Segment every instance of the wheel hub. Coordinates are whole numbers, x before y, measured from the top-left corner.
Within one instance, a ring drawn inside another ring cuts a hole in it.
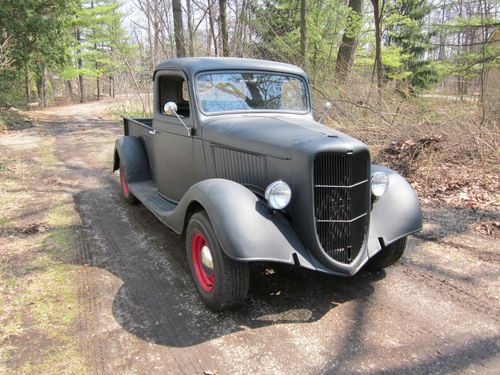
[[[204,245],[201,250],[201,262],[205,269],[206,269],[207,273],[212,273],[213,271],[213,261],[211,253],[209,247],[206,245]]]

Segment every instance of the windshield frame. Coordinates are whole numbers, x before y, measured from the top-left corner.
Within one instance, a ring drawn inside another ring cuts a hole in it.
[[[194,77],[193,87],[194,95],[194,99],[199,112],[206,116],[215,116],[229,114],[244,114],[267,113],[283,114],[284,113],[299,115],[306,115],[311,113],[311,107],[309,87],[307,78],[301,75],[269,70],[257,70],[247,69],[243,70],[239,69],[225,69],[223,70],[211,70],[198,72]],[[265,74],[278,75],[290,77],[297,79],[301,82],[304,90],[306,109],[303,111],[282,110],[262,109],[240,110],[235,110],[212,112],[205,112],[202,107],[199,99],[198,80],[200,76],[215,74],[233,74],[236,73],[246,73]]]

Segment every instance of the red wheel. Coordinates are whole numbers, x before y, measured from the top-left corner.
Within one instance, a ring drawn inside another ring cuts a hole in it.
[[[124,194],[128,194],[129,192],[128,184],[127,183],[125,179],[125,174],[124,167],[122,166],[120,166],[120,176],[122,189]]]
[[[138,202],[137,198],[133,195],[129,188],[128,184],[126,180],[125,168],[121,163],[119,170],[120,174],[120,178],[121,188],[122,195],[126,202],[132,205],[137,204]]]
[[[209,293],[213,291],[215,281],[213,261],[212,255],[206,240],[200,232],[197,232],[193,235],[191,243],[192,261],[195,274],[200,286],[205,292]]]
[[[222,249],[209,219],[205,212],[196,212],[190,219],[186,233],[186,253],[195,286],[203,302],[211,309],[218,311],[233,307],[243,302],[247,295],[249,284],[249,277],[248,264],[235,261],[227,257]]]

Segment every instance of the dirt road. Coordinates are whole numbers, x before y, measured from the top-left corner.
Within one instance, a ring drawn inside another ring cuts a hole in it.
[[[72,243],[78,257],[69,262],[76,270],[74,279],[78,292],[78,312],[72,332],[85,361],[85,372],[100,374],[200,374],[210,369],[222,374],[416,373],[498,373],[500,369],[500,321],[499,290],[500,250],[498,240],[472,232],[471,228],[480,217],[495,218],[492,212],[477,212],[440,205],[425,208],[425,230],[412,240],[401,262],[381,273],[363,273],[351,279],[336,278],[292,268],[257,265],[252,268],[250,298],[240,310],[216,314],[206,309],[196,296],[184,254],[184,239],[171,232],[142,206],[130,207],[120,198],[118,177],[110,172],[114,140],[121,132],[121,124],[105,119],[106,105],[89,104],[55,109],[38,113],[41,127],[0,137],[0,148],[30,157],[25,145],[34,142],[48,142],[53,149],[56,160],[52,171],[31,182],[34,187],[55,186],[67,195],[78,216],[76,223],[69,226],[75,235]],[[21,361],[21,351],[10,354],[9,369],[15,372]],[[33,206],[25,207],[24,224],[38,220]]]

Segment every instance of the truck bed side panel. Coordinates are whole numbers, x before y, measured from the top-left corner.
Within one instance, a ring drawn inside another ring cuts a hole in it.
[[[145,147],[147,154],[152,178],[156,181],[155,174],[154,144],[154,135],[149,132],[153,130],[152,125],[153,119],[134,119],[124,118],[124,135],[129,136],[133,136],[141,139]]]

